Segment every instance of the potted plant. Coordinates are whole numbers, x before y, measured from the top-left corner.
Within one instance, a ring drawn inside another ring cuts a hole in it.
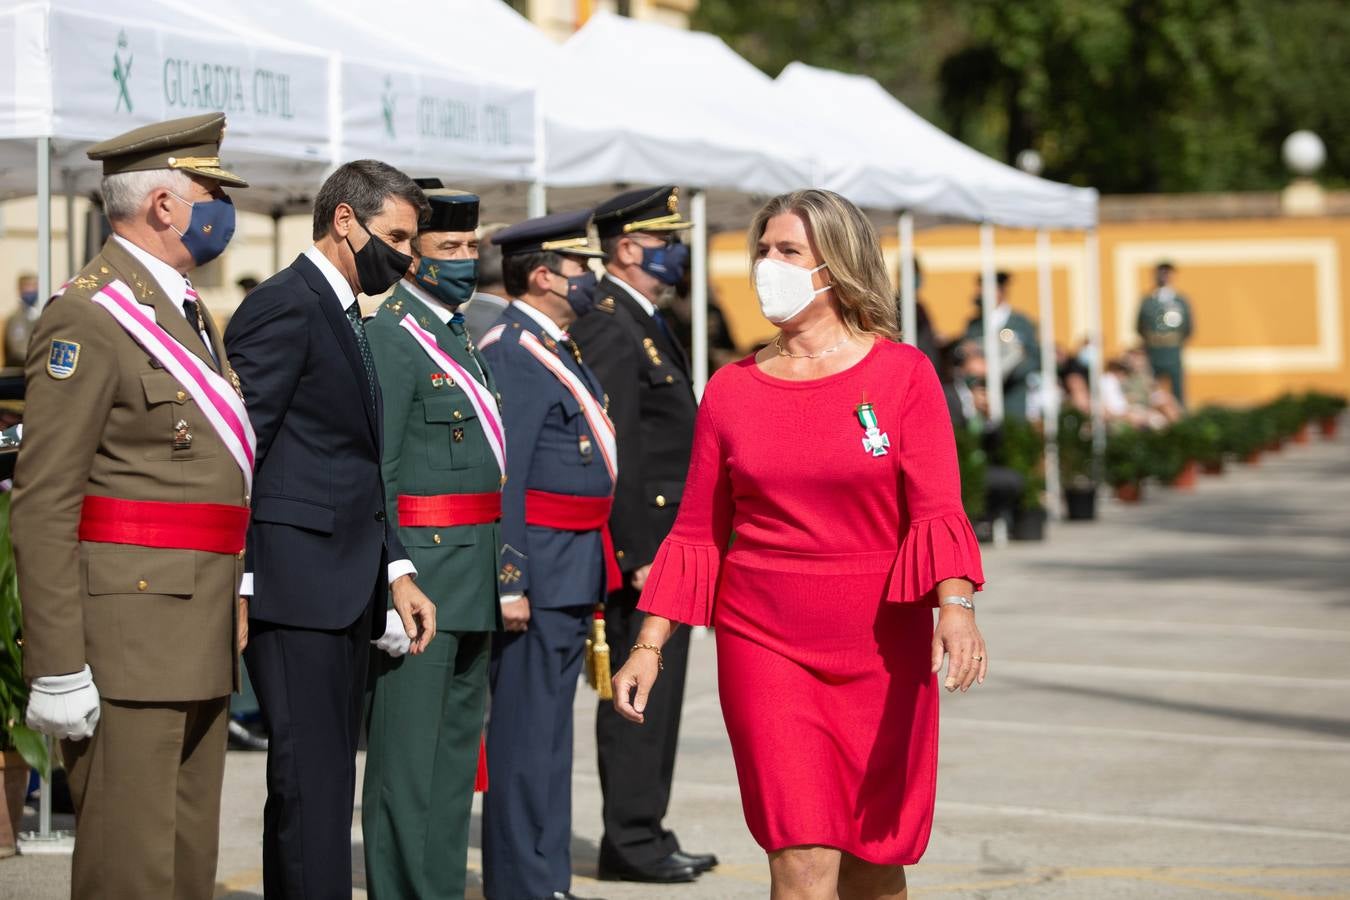
[[[1000,436],[996,450],[997,462],[1017,472],[1022,478],[1023,488],[1014,511],[1010,537],[1015,540],[1043,540],[1047,515],[1043,500],[1045,484],[1044,473],[1044,437],[1038,425],[1023,419],[1005,419],[1000,427]]]
[[[1223,470],[1225,446],[1227,412],[1210,406],[1187,419],[1191,427],[1192,449],[1193,457],[1205,474],[1221,474]]]
[[[982,447],[980,435],[971,429],[957,428],[955,432],[955,439],[958,458],[962,500],[967,517],[973,522],[979,521],[984,515],[986,502],[985,491],[985,472],[987,465],[986,454]]]
[[[1082,521],[1095,519],[1095,500],[1098,486],[1094,477],[1093,462],[1092,427],[1090,417],[1071,407],[1061,412],[1057,441],[1061,481],[1067,520]]]
[[[0,857],[13,854],[31,767],[46,773],[47,761],[46,746],[41,736],[23,723],[29,691],[23,674],[21,652],[21,617],[14,557],[9,531],[10,493],[0,493],[0,770],[3,795],[0,807]]]
[[[1170,487],[1180,490],[1193,490],[1198,480],[1199,457],[1205,450],[1202,426],[1193,419],[1183,419],[1172,424],[1157,436],[1155,447],[1155,475]]]
[[[1115,491],[1117,497],[1124,502],[1139,502],[1142,498],[1142,481],[1149,473],[1149,438],[1146,432],[1127,426],[1114,431],[1108,436],[1104,464],[1106,481]]]
[[[1318,392],[1310,392],[1306,396],[1304,402],[1305,416],[1311,421],[1318,421],[1319,429],[1324,438],[1333,438],[1336,434],[1339,415],[1345,410],[1347,402],[1346,398]]]

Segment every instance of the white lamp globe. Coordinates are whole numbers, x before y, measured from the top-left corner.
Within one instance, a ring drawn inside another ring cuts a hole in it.
[[[1325,161],[1326,153],[1325,146],[1321,138],[1315,133],[1309,130],[1299,130],[1290,134],[1285,140],[1282,147],[1282,156],[1287,167],[1298,176],[1310,176],[1319,170]]]
[[[1031,148],[1027,148],[1019,152],[1016,157],[1015,162],[1016,166],[1023,171],[1034,176],[1038,176],[1043,169],[1043,161],[1039,152]]]

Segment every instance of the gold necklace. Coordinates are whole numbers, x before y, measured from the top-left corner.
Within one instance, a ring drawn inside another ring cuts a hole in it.
[[[796,359],[816,359],[835,352],[851,341],[852,336],[847,334],[835,345],[815,353],[806,353],[800,354],[787,351],[782,344],[782,336],[781,331],[774,339],[773,343],[779,356]]]

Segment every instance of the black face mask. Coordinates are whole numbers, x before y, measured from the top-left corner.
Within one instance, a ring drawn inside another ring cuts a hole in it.
[[[372,297],[381,295],[402,278],[412,264],[412,257],[397,250],[377,236],[358,220],[358,224],[368,233],[369,240],[359,251],[352,248],[349,237],[345,238],[354,256],[361,292]]]

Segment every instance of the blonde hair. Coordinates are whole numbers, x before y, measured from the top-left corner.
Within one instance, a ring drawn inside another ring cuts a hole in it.
[[[893,292],[876,231],[869,220],[853,203],[836,193],[821,189],[807,189],[779,195],[769,200],[754,216],[748,234],[752,266],[769,219],[787,213],[796,213],[805,219],[808,234],[820,252],[821,261],[827,265],[845,325],[852,333],[872,333],[894,340],[900,339]]]

